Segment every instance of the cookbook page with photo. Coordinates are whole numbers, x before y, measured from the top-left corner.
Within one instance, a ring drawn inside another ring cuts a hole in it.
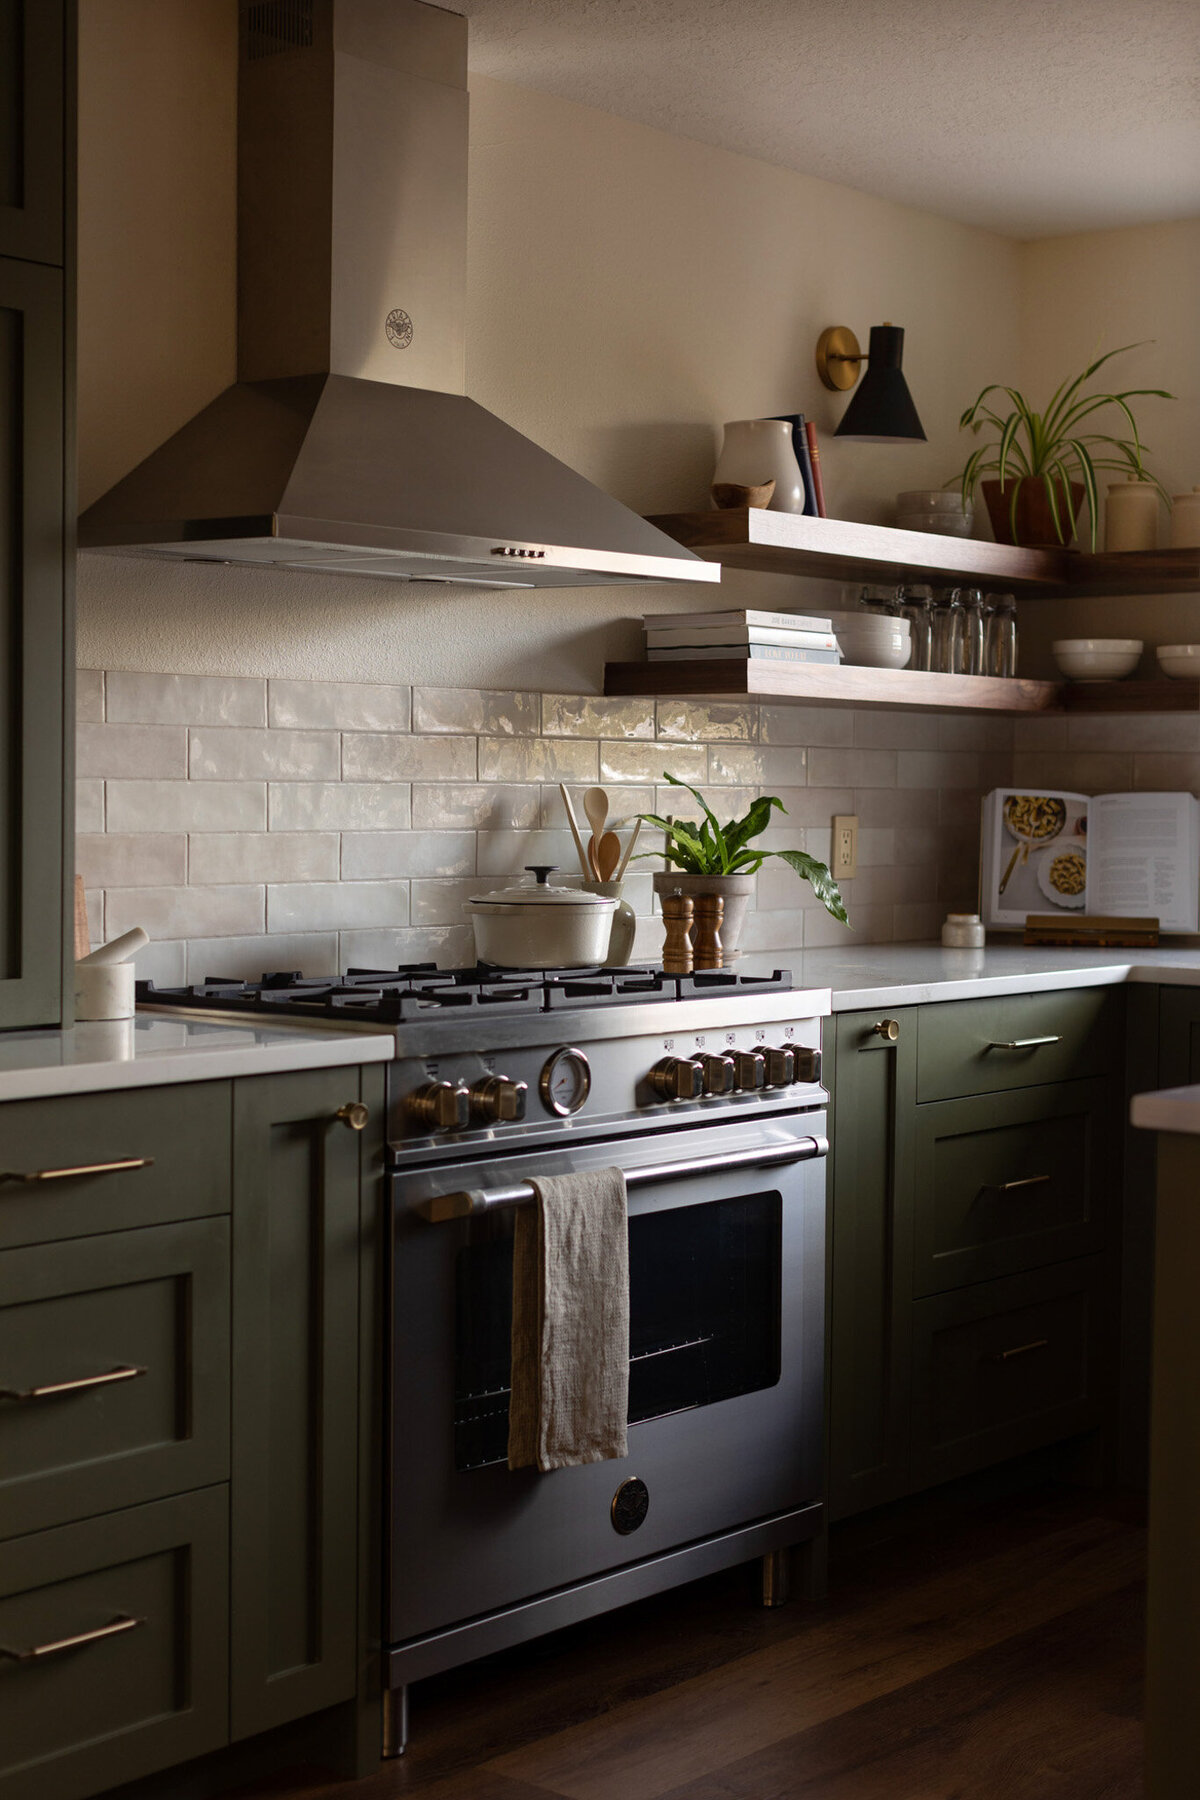
[[[1089,842],[1092,910],[1100,913],[1158,918],[1161,931],[1195,933],[1200,927],[1200,803],[1187,792],[1141,793],[1098,795],[1091,800]]]
[[[994,789],[983,801],[981,912],[986,926],[1021,928],[1030,913],[1081,912],[1088,906],[1089,797],[1065,791],[1038,794],[1012,788]]]

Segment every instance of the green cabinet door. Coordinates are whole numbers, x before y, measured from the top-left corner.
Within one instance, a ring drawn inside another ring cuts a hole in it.
[[[907,1490],[912,1224],[916,1058],[916,1008],[890,1014],[899,1031],[895,1041],[873,1029],[883,1016],[880,1012],[842,1014],[831,1022],[835,1043],[831,1111],[830,1463],[829,1508],[834,1519],[883,1503]]]
[[[1160,993],[1159,1016],[1159,1049],[1158,1086],[1166,1088],[1200,1083],[1200,989],[1164,987]]]
[[[360,1098],[361,1070],[348,1068],[241,1080],[234,1089],[231,1615],[231,1736],[237,1740],[353,1697],[357,1687],[360,1165],[381,1126],[377,1114],[366,1131],[352,1130],[338,1110]]]
[[[64,260],[64,205],[65,143],[70,126],[66,104],[68,84],[67,43],[68,8],[65,0],[0,0],[0,255],[60,266]]]
[[[64,277],[60,271],[33,263],[0,259],[0,1027],[58,1026],[63,1020],[66,863],[63,839],[73,791],[66,635],[68,580],[64,552]]]

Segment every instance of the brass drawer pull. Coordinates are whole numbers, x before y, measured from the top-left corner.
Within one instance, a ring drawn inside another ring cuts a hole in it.
[[[1050,1174],[1041,1174],[1012,1180],[995,1186],[992,1191],[1004,1193],[1049,1183],[1051,1179]]]
[[[1056,1044],[1062,1041],[1061,1035],[1049,1035],[1005,1042],[992,1041],[984,1047],[990,1050],[1003,1050],[1010,1051],[1036,1048]]]
[[[117,1159],[110,1162],[54,1168],[24,1172],[10,1171],[0,1171],[0,1183],[21,1183],[26,1184],[134,1170],[153,1166],[154,1159],[147,1157]]]
[[[18,1651],[0,1645],[0,1656],[21,1663],[28,1663],[59,1653],[131,1631],[147,1623],[146,1618],[127,1615],[120,1615],[107,1625],[83,1633],[37,1645]]]
[[[350,1129],[356,1131],[363,1131],[370,1118],[369,1108],[361,1102],[348,1102],[337,1110],[335,1116],[340,1120]]]
[[[870,1033],[877,1036],[892,1044],[898,1040],[900,1029],[898,1021],[891,1019],[883,1019],[872,1025],[870,1029]]]
[[[146,1367],[122,1365],[102,1374],[39,1386],[23,1390],[0,1388],[0,1399],[23,1403],[32,1402],[47,1398],[93,1389],[127,1381],[145,1375],[147,1371]]]
[[[1033,1351],[1048,1347],[1049,1340],[1045,1339],[1032,1341],[985,1356],[982,1360],[994,1363],[1002,1363]]]

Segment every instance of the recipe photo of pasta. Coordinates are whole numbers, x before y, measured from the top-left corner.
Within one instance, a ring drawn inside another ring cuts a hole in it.
[[[1014,837],[1034,841],[1043,841],[1059,834],[1066,822],[1067,810],[1063,799],[1056,796],[1039,796],[1012,794],[1004,803],[1004,817],[1009,830]]]

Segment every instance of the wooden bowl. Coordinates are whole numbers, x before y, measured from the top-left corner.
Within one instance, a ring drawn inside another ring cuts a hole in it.
[[[765,483],[753,486],[746,486],[730,483],[716,483],[712,485],[710,491],[714,506],[721,510],[753,508],[766,509],[775,491],[776,483],[773,479]]]

